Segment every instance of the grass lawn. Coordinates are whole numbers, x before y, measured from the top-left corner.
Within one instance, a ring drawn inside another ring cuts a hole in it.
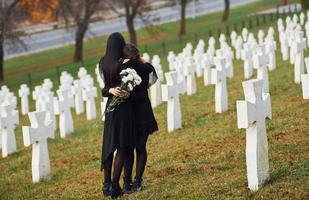
[[[191,96],[181,96],[181,104],[183,119],[183,128],[172,133],[167,133],[166,126],[166,112],[167,108],[165,103],[155,109],[155,114],[158,121],[160,132],[150,137],[148,145],[149,157],[144,178],[145,190],[142,192],[123,197],[122,199],[176,199],[305,199],[309,199],[309,115],[309,101],[302,100],[301,87],[293,83],[293,66],[283,61],[277,50],[277,69],[270,73],[270,88],[272,104],[273,119],[266,122],[269,144],[270,180],[262,189],[255,193],[250,192],[247,188],[245,157],[245,130],[237,128],[235,101],[244,99],[241,83],[243,79],[243,61],[234,61],[235,76],[228,81],[229,111],[222,114],[216,114],[214,110],[214,86],[203,87],[202,77],[198,79],[198,94]],[[85,114],[78,116],[73,111],[75,131],[69,138],[60,139],[59,131],[55,132],[56,138],[48,141],[51,164],[51,179],[37,184],[32,184],[31,175],[31,148],[23,148],[21,126],[17,127],[16,134],[18,151],[7,158],[0,160],[0,199],[102,199],[101,190],[102,174],[99,170],[102,138],[102,123],[98,114],[97,120],[87,122]],[[28,117],[21,117],[20,125],[29,125]],[[14,63],[18,63],[18,59],[9,60],[13,71]],[[167,49],[179,49],[177,42]],[[162,63],[166,68],[167,64],[164,56]],[[102,98],[97,98],[97,108],[99,111],[99,102]],[[150,53],[155,53],[160,50],[152,49]],[[245,10],[255,8],[248,5]],[[188,22],[193,27],[193,20]],[[202,18],[196,22],[202,23]],[[91,59],[98,59],[99,55]],[[26,57],[24,62],[29,62]],[[309,56],[308,50],[305,56]],[[255,28],[254,33],[259,29]],[[166,29],[170,28],[166,24]],[[46,73],[42,77],[50,74]]]

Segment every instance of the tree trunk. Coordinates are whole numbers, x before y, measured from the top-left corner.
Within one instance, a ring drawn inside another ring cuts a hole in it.
[[[224,0],[225,4],[225,8],[224,13],[222,17],[222,20],[220,21],[224,22],[227,21],[229,16],[230,2],[229,0]]]
[[[301,2],[302,8],[308,10],[309,8],[309,1],[307,0],[301,0]]]
[[[134,25],[134,18],[132,17],[127,17],[127,20],[126,21],[129,34],[130,39],[130,43],[133,43],[131,44],[137,45],[137,38],[136,31]]]
[[[288,4],[288,0],[282,0],[281,5],[287,5]]]
[[[75,39],[75,46],[74,61],[77,62],[82,62],[83,60],[83,41],[85,34],[85,33],[87,29],[84,25],[78,25],[77,27]]]
[[[186,32],[186,8],[187,0],[180,0],[181,8],[181,13],[180,24],[180,28],[178,34],[179,35],[184,35]]]
[[[4,35],[0,34],[0,81],[2,82],[4,79],[4,41],[3,36]]]

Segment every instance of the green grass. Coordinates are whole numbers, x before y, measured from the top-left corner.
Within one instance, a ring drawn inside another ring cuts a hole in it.
[[[198,94],[191,96],[181,96],[181,104],[183,119],[183,128],[172,133],[167,133],[166,126],[166,107],[165,103],[154,110],[160,131],[149,139],[148,147],[149,157],[144,178],[145,190],[142,192],[123,197],[122,199],[221,199],[309,199],[309,156],[308,152],[309,140],[309,115],[309,101],[302,100],[301,87],[293,83],[293,66],[282,60],[277,50],[277,69],[270,73],[270,86],[272,105],[273,119],[267,121],[267,129],[269,145],[270,173],[270,180],[262,189],[255,193],[251,192],[247,189],[247,184],[245,158],[245,130],[237,128],[235,101],[244,99],[241,83],[243,79],[243,61],[234,61],[235,76],[228,82],[229,110],[222,114],[216,114],[214,110],[214,86],[203,87],[202,78],[198,78]],[[34,185],[31,179],[31,148],[23,148],[21,125],[29,125],[28,117],[22,117],[16,131],[18,151],[7,158],[0,160],[0,199],[102,199],[101,192],[102,174],[99,170],[102,138],[102,123],[98,114],[98,119],[93,121],[86,121],[85,113],[77,117],[73,111],[75,131],[69,138],[61,139],[57,130],[56,139],[48,141],[51,164],[51,179]],[[170,49],[179,49],[177,42]],[[101,98],[97,98],[97,105],[98,111]],[[162,59],[162,64],[167,67],[166,59]],[[32,101],[31,107],[33,111],[34,106]],[[251,31],[257,32],[257,28]],[[308,51],[305,56],[309,56]]]

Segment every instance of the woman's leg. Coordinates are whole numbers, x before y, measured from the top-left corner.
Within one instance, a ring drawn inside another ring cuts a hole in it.
[[[113,158],[113,154],[110,154],[106,160],[105,159],[104,166],[104,183],[111,183],[111,174],[112,168]]]
[[[132,173],[134,161],[134,150],[135,149],[131,148],[127,150],[129,151],[128,152],[127,157],[124,164],[124,182],[127,183],[131,183],[132,181]]]
[[[121,174],[126,157],[127,159],[128,153],[128,149],[126,148],[119,148],[121,149],[117,149],[117,153],[115,158],[114,163],[113,178],[112,183],[116,185],[119,185],[119,182]]]
[[[103,186],[102,191],[104,196],[108,196],[110,195],[111,181],[111,175],[113,159],[113,153],[111,153],[105,161],[104,164],[104,175]]]
[[[136,148],[137,159],[136,162],[136,181],[140,182],[142,181],[142,177],[144,172],[147,160],[147,153],[146,146],[148,138],[148,134],[141,134],[143,135],[139,135],[138,138]]]

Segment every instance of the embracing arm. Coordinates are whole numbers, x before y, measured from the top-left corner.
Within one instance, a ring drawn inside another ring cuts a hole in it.
[[[110,88],[110,87],[105,85],[103,89],[102,90],[102,96],[107,97],[112,97],[113,95],[109,92]]]

